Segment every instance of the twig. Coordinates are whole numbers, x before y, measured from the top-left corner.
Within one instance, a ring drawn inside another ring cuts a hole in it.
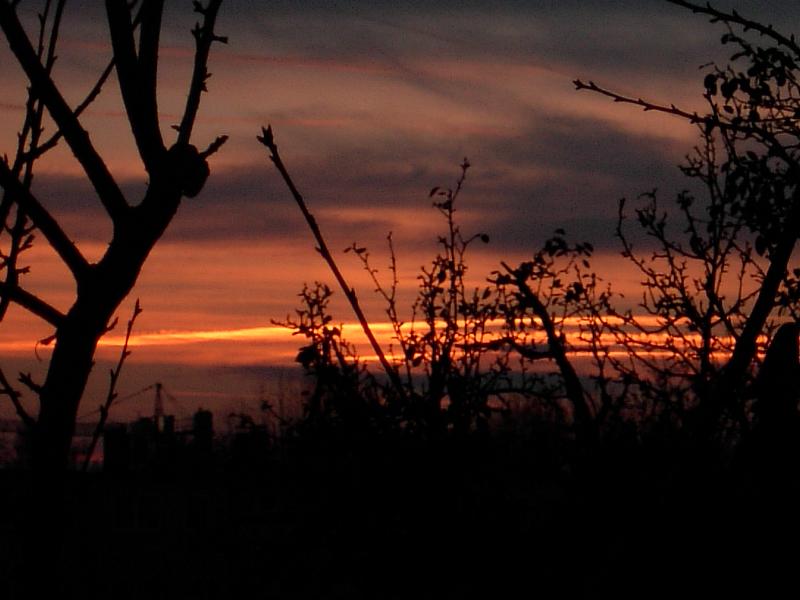
[[[87,471],[93,454],[100,436],[103,430],[112,404],[118,395],[116,387],[121,371],[126,359],[131,353],[128,349],[129,341],[136,318],[143,311],[137,298],[132,315],[127,325],[126,334],[121,352],[116,367],[110,371],[110,381],[107,396],[104,404],[99,407],[100,415],[97,425],[93,433],[92,439],[83,464],[82,469],[85,473]]]
[[[640,98],[635,98],[623,95],[606,89],[599,86],[592,81],[586,83],[579,79],[573,80],[576,90],[588,90],[611,98],[614,102],[632,104],[641,107],[645,112],[649,111],[660,112],[684,118],[693,124],[697,124],[705,122],[706,118],[695,112],[690,112],[680,109],[675,104],[666,105],[662,105],[650,102]]]
[[[42,386],[34,381],[31,373],[30,372],[26,373],[20,373],[18,377],[18,381],[27,387],[37,395],[41,393]]]
[[[227,38],[214,34],[214,28],[218,11],[222,0],[210,0],[207,6],[203,7],[199,1],[194,2],[195,11],[203,15],[203,25],[196,24],[192,32],[196,41],[196,49],[194,66],[190,88],[184,113],[181,123],[178,127],[178,143],[188,145],[200,103],[201,92],[207,91],[207,81],[210,75],[207,69],[207,65],[210,49],[213,42],[227,43]]]
[[[216,138],[208,147],[207,149],[199,153],[199,156],[204,159],[209,157],[219,151],[222,146],[227,142],[229,136],[225,135],[221,135]]]
[[[576,78],[573,82],[577,91],[586,90],[611,98],[616,103],[629,104],[640,107],[646,112],[659,112],[679,117],[694,125],[703,126],[706,135],[714,128],[734,134],[738,133],[758,139],[768,146],[773,154],[784,161],[790,169],[797,171],[800,167],[797,160],[787,151],[786,145],[782,143],[776,134],[768,128],[743,122],[729,122],[721,118],[719,113],[703,116],[695,112],[691,112],[681,109],[674,104],[665,105],[651,102],[643,99],[626,96],[599,86],[592,81],[586,82]]]
[[[700,5],[684,0],[667,0],[668,2],[688,9],[697,14],[704,14],[710,17],[712,23],[720,21],[727,23],[734,23],[742,27],[745,31],[749,30],[753,30],[764,36],[771,38],[776,42],[794,52],[796,56],[800,57],[800,47],[793,36],[787,37],[779,33],[770,25],[765,25],[743,17],[735,10],[730,13],[723,12],[713,8],[710,4]]]
[[[30,429],[36,428],[36,421],[29,415],[20,402],[21,394],[11,386],[1,368],[0,371],[0,394],[3,394],[9,397],[18,415],[26,426]]]
[[[392,367],[372,331],[368,321],[361,307],[354,289],[349,286],[341,272],[326,243],[315,219],[309,210],[302,196],[296,187],[281,159],[275,143],[271,126],[262,129],[262,135],[256,137],[270,152],[270,158],[280,173],[298,205],[312,232],[318,245],[317,249],[328,265],[351,306],[364,332],[389,379],[402,398],[405,394],[403,385],[396,370]]]

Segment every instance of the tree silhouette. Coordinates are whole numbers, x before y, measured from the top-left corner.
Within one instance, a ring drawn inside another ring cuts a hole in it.
[[[703,435],[724,417],[747,424],[745,404],[753,369],[766,336],[787,314],[797,316],[797,272],[788,269],[800,234],[800,72],[800,47],[793,37],[737,14],[681,0],[668,0],[727,28],[721,42],[736,47],[728,65],[710,65],[703,83],[707,111],[700,113],[616,93],[590,82],[575,81],[576,89],[593,91],[619,102],[676,116],[698,126],[702,140],[683,168],[685,175],[700,181],[708,196],[700,199],[685,191],[678,196],[677,205],[684,236],[656,202],[655,194],[647,194],[647,204],[635,213],[642,230],[655,241],[655,249],[648,257],[633,247],[624,224],[625,217],[621,206],[618,233],[623,242],[623,252],[644,276],[645,293],[641,308],[657,319],[654,328],[637,324],[630,313],[622,316],[643,342],[621,333],[620,340],[631,352],[632,362],[622,370],[633,376],[638,362],[663,382],[677,384],[679,402],[691,398],[687,416]],[[661,352],[668,359],[653,362],[652,355]]]
[[[192,131],[209,74],[206,67],[212,43],[227,41],[213,32],[221,0],[192,3],[201,20],[192,30],[196,44],[193,71],[185,108],[174,142],[167,146],[160,127],[157,103],[157,72],[163,0],[106,0],[105,4],[114,57],[82,104],[71,108],[52,76],[59,28],[67,0],[45,1],[39,15],[39,42],[32,42],[20,21],[17,1],[0,0],[0,26],[12,51],[30,83],[25,119],[14,161],[0,161],[0,184],[4,191],[0,211],[5,247],[2,265],[4,278],[0,285],[0,318],[12,301],[54,326],[53,349],[45,380],[39,384],[26,377],[20,378],[39,399],[38,415],[28,414],[19,401],[20,394],[3,376],[0,383],[29,429],[33,439],[33,464],[38,471],[60,471],[67,466],[77,410],[91,369],[98,340],[115,324],[114,313],[135,284],[144,262],[176,213],[182,198],[197,196],[209,175],[208,159],[227,139],[219,136],[204,152],[191,145]],[[92,186],[114,229],[105,254],[95,263],[88,261],[47,207],[47,202],[31,192],[34,162],[64,139]],[[98,94],[113,69],[116,73],[132,135],[149,179],[143,198],[127,198],[81,124],[80,115]],[[27,272],[18,259],[31,245],[34,231],[39,231],[70,272],[76,285],[73,303],[65,313],[25,289],[21,275]],[[47,141],[42,139],[45,110],[55,126],[55,132]]]

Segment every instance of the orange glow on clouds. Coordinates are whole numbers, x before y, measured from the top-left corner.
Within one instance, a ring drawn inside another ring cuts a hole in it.
[[[625,177],[629,164],[607,171],[602,160],[583,164],[625,147],[607,148],[604,139],[587,137],[588,152],[582,160],[574,159],[577,143],[569,137],[601,128],[639,145],[636,151],[675,165],[695,141],[695,130],[681,121],[620,106],[572,88],[574,77],[623,84],[636,92],[694,109],[701,80],[693,64],[684,75],[610,63],[590,74],[574,53],[513,52],[523,39],[542,36],[537,18],[527,23],[515,12],[486,20],[484,33],[476,31],[470,17],[386,15],[388,27],[364,19],[356,22],[374,37],[375,52],[358,51],[325,36],[330,52],[305,47],[293,26],[290,40],[272,38],[259,27],[259,18],[277,19],[276,33],[286,24],[265,8],[252,23],[239,22],[235,8],[229,12],[231,45],[214,47],[210,62],[209,94],[204,96],[193,140],[201,149],[221,133],[231,139],[211,161],[212,174],[204,194],[182,205],[174,222],[145,265],[136,288],[118,312],[119,324],[100,344],[99,357],[112,362],[118,355],[125,323],[138,296],[144,309],[133,334],[131,363],[214,365],[291,364],[303,340],[284,328],[263,324],[293,315],[303,283],[333,280],[255,136],[261,126],[272,122],[285,159],[385,347],[392,341],[383,306],[357,260],[338,253],[353,242],[368,246],[383,281],[387,280],[385,234],[393,230],[400,271],[399,305],[408,312],[416,291],[418,268],[432,259],[443,223],[426,194],[433,185],[452,185],[460,159],[466,154],[473,163],[457,218],[467,234],[498,224],[490,245],[468,255],[469,275],[479,287],[503,259],[512,265],[529,258],[539,243],[524,228],[545,222],[550,231],[566,220],[613,217],[618,197],[644,191]],[[135,203],[147,183],[113,75],[81,121],[112,172]],[[90,261],[100,258],[112,229],[107,219],[92,221],[101,211],[91,189],[64,210],[58,182],[65,177],[85,178],[64,142],[36,164],[37,183],[48,178],[55,182],[42,197]],[[111,54],[102,19],[94,23],[70,12],[55,76],[72,106],[81,101]],[[176,137],[171,127],[182,115],[193,50],[190,19],[165,32],[159,67],[159,111],[166,144]],[[65,312],[74,295],[74,283],[39,235],[26,257],[33,270],[23,277],[24,286]],[[25,81],[4,43],[0,58],[0,153],[12,154],[23,111]],[[52,329],[14,306],[0,329],[0,352],[33,358],[36,341],[52,334]],[[635,303],[641,291],[637,272],[615,252],[606,249],[593,257],[594,270]],[[336,289],[329,312],[368,360],[371,353],[340,292]],[[215,219],[256,224],[248,233],[214,228]],[[503,240],[503,224],[518,225],[515,239]],[[648,21],[636,35],[661,35]],[[617,40],[610,47],[595,50],[618,56]],[[274,217],[283,229],[265,232]],[[73,232],[92,230],[89,241]],[[50,350],[40,345],[37,352],[44,358]],[[315,23],[315,32],[334,25]],[[251,232],[264,224],[264,236]],[[320,19],[311,9],[303,17]],[[549,215],[547,206],[562,210]]]

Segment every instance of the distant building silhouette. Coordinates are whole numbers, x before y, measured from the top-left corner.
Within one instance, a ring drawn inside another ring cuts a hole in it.
[[[230,457],[234,466],[242,468],[258,468],[265,465],[271,445],[270,434],[266,425],[257,425],[250,416],[245,414],[233,414],[229,416],[238,418],[238,422],[230,442]]]
[[[204,470],[211,466],[214,433],[213,428],[213,415],[211,411],[200,409],[194,415],[193,420],[192,441],[190,445],[191,453],[191,461],[195,469]]]
[[[103,459],[104,471],[112,473],[123,473],[131,471],[148,471],[169,472],[188,466],[205,468],[210,465],[213,452],[213,414],[209,411],[202,410],[197,412],[192,420],[192,428],[179,431],[176,427],[176,421],[173,415],[159,415],[152,417],[142,417],[129,424],[115,424],[107,426],[104,431],[103,446]]]
[[[116,474],[126,473],[130,470],[131,464],[131,456],[130,439],[125,425],[119,424],[106,425],[103,437],[103,468],[105,472]]]

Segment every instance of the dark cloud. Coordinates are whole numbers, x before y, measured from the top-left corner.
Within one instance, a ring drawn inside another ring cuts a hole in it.
[[[351,2],[346,4],[323,2],[304,3],[301,11],[293,2],[271,3],[268,10],[259,2],[239,3],[228,16],[231,28],[237,28],[245,45],[259,46],[264,53],[288,53],[316,57],[362,60],[367,57],[375,61],[397,64],[412,58],[498,59],[529,64],[534,61],[577,69],[581,75],[590,72],[639,72],[660,77],[681,72],[717,56],[720,28],[708,25],[705,18],[659,0],[610,0],[593,2],[540,0],[536,1],[476,2]],[[800,26],[800,6],[795,2],[746,1],[713,3],[723,9],[737,8],[741,13],[791,31]]]
[[[311,3],[239,1],[224,4],[220,25],[231,38],[231,48],[219,51],[248,56],[280,55],[316,59],[323,69],[347,60],[386,68],[373,73],[378,87],[384,78],[397,79],[447,105],[518,114],[519,128],[512,133],[492,136],[464,133],[449,137],[383,127],[380,110],[354,102],[352,108],[330,108],[324,98],[303,107],[270,112],[288,145],[312,149],[289,163],[298,183],[336,240],[377,239],[398,225],[396,215],[404,209],[426,223],[436,218],[426,194],[432,186],[453,184],[461,158],[467,154],[474,164],[464,194],[463,218],[490,234],[498,252],[528,248],[560,226],[577,236],[611,248],[617,199],[659,187],[667,196],[686,185],[675,166],[687,149],[654,135],[631,133],[585,115],[531,111],[529,102],[484,83],[433,74],[425,69],[425,57],[545,66],[562,72],[567,86],[571,72],[609,74],[623,87],[668,76],[683,80],[696,77],[694,67],[718,49],[719,28],[692,14],[657,0],[557,1],[532,2],[400,2]],[[201,197],[185,202],[167,235],[171,241],[306,240],[306,226],[280,180],[267,161],[214,171]],[[111,229],[89,185],[82,178],[43,174],[37,177],[35,190],[77,240],[107,241]],[[84,0],[70,8],[69,19],[76,27],[64,31],[66,43],[105,44],[104,31],[93,23],[103,15],[99,3]],[[800,3],[755,1],[735,2],[741,12],[789,28],[800,21]],[[195,18],[182,6],[168,4],[167,38],[191,43],[184,26]],[[368,129],[369,135],[351,136],[352,124]],[[124,186],[137,198],[142,184],[132,182]],[[316,119],[329,121],[330,128],[304,126]],[[343,214],[353,208],[364,212],[361,220]]]
[[[677,190],[687,185],[676,166],[687,149],[658,137],[624,132],[614,126],[586,118],[531,114],[529,126],[508,138],[466,138],[444,149],[435,141],[404,139],[392,145],[377,139],[330,156],[305,158],[289,165],[310,206],[330,236],[341,245],[355,240],[378,239],[405,222],[421,225],[438,218],[427,193],[434,186],[454,186],[462,154],[468,154],[473,164],[462,197],[461,214],[469,227],[479,227],[493,238],[492,248],[502,252],[530,248],[559,226],[600,246],[611,243],[618,199],[654,189]],[[306,224],[276,171],[266,160],[235,168],[215,170],[199,198],[185,200],[166,237],[171,241],[223,243],[227,240],[311,241]],[[36,180],[36,191],[77,240],[107,241],[111,230],[90,186],[80,177],[41,175]],[[404,239],[411,244],[430,234],[430,227],[422,227],[418,234],[404,230]],[[126,185],[135,198],[139,184],[130,183]]]
[[[496,159],[495,168],[513,165],[520,169],[535,165],[545,173],[529,185],[502,189],[504,197],[502,210],[487,213],[492,228],[500,231],[495,237],[502,248],[516,249],[541,240],[556,228],[565,228],[573,239],[590,241],[600,248],[619,249],[614,234],[619,198],[636,198],[639,194],[658,188],[667,196],[692,185],[676,168],[687,148],[682,148],[681,144],[653,136],[627,133],[603,123],[582,118],[550,117],[539,121],[512,143],[500,143],[489,152]]]

